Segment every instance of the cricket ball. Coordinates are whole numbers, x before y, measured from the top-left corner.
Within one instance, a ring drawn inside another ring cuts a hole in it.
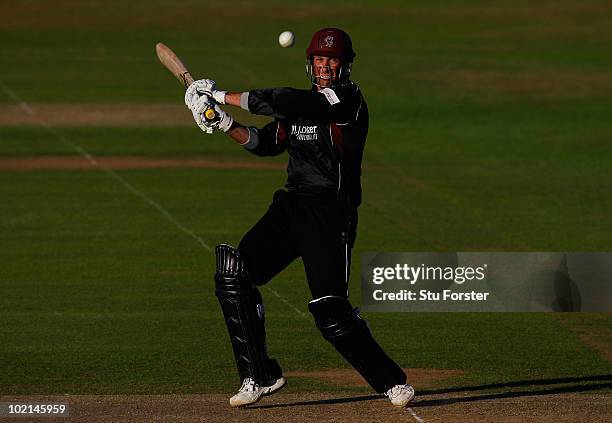
[[[278,36],[278,41],[281,47],[285,48],[289,48],[293,46],[295,42],[295,37],[292,31],[284,31]]]

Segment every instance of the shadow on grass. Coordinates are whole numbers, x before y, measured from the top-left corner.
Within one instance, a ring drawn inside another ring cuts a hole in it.
[[[545,379],[539,379],[515,381],[492,384],[487,384],[472,386],[449,388],[445,388],[429,390],[419,390],[419,395],[440,394],[458,392],[464,392],[484,390],[523,387],[537,385],[552,385],[591,382],[603,382],[608,381],[612,382],[612,374],[608,374],[606,375],[572,377]]]
[[[612,383],[604,383],[602,384],[593,384],[569,386],[560,387],[548,389],[516,391],[487,394],[469,396],[465,397],[449,398],[416,401],[410,404],[411,407],[427,407],[452,404],[487,400],[511,398],[544,395],[552,395],[566,393],[571,393],[584,392],[608,389],[612,389]]]
[[[410,407],[427,407],[466,402],[544,395],[550,395],[612,389],[612,383],[584,383],[588,382],[612,382],[612,374],[593,376],[526,380],[502,383],[431,390],[419,390],[415,401],[410,403]],[[250,409],[266,409],[299,406],[305,406],[350,403],[365,401],[380,400],[385,397],[379,395],[365,395],[352,397],[302,401],[281,404],[259,405],[248,407]],[[462,397],[418,400],[422,396],[496,389],[545,385],[556,385],[559,384],[574,384],[572,385],[548,388],[544,389],[532,389],[517,391],[512,391],[466,396]]]

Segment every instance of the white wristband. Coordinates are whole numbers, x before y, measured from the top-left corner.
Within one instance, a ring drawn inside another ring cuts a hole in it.
[[[223,104],[222,105],[226,104],[225,101],[226,91],[216,91],[216,90],[212,92],[212,96],[215,101],[219,104]]]
[[[243,92],[240,97],[240,107],[245,110],[248,111],[249,111],[248,103],[249,97],[249,91],[245,91],[247,92]]]

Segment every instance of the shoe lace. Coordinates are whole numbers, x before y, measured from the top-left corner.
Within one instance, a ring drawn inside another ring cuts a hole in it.
[[[255,381],[251,378],[245,378],[239,391],[242,392],[255,391],[257,388]]]

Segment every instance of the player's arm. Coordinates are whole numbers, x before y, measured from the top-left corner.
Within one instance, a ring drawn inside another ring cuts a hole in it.
[[[231,115],[220,108],[218,104],[208,95],[199,93],[190,87],[185,94],[185,103],[192,113],[196,123],[205,133],[212,134],[215,129],[226,133],[236,142],[241,145],[254,154],[261,156],[273,156],[282,153],[286,148],[285,138],[286,132],[283,125],[279,122],[272,122],[260,129],[245,126],[235,121]],[[205,113],[210,109],[214,109],[215,118],[208,120]]]
[[[259,156],[275,156],[280,154],[286,150],[288,146],[288,138],[287,123],[279,120],[275,120],[260,128],[255,128],[249,127],[250,137],[248,143],[244,144],[244,147],[250,152]]]
[[[251,135],[248,128],[239,123],[234,121],[230,128],[226,133],[238,144],[244,146],[249,142]]]
[[[294,119],[304,118],[327,122],[346,122],[352,119],[358,109],[359,97],[354,87],[333,88],[326,88],[319,91],[311,90],[301,90],[287,87],[280,88],[257,89],[244,92],[230,92],[216,89],[215,81],[208,79],[195,81],[189,89],[196,93],[205,94],[214,99],[217,104],[227,104],[240,107],[254,114],[272,116],[278,119]]]
[[[242,146],[248,151],[259,156],[275,156],[280,154],[286,150],[287,146],[285,125],[279,121],[275,121],[268,124],[262,128],[246,127],[235,121],[226,133],[236,142]]]
[[[260,156],[275,156],[280,154],[286,150],[287,146],[285,125],[279,121],[275,121],[268,124],[262,128],[246,127],[235,121],[234,121],[229,129],[226,133],[237,143],[253,154]]]
[[[218,96],[227,104],[240,107],[254,114],[273,116],[278,119],[295,119],[304,118],[322,121],[337,122],[348,121],[353,113],[354,102],[349,89],[335,89],[328,88],[320,91],[308,90],[302,90],[291,88],[271,88],[251,90],[243,93],[235,92],[222,92]]]

